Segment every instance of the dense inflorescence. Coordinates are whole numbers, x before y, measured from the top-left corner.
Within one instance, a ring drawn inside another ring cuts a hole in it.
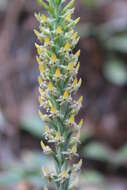
[[[45,1],[39,0],[43,7],[47,12],[46,14],[41,14],[39,13],[35,15],[40,24],[39,30],[34,30],[39,42],[34,44],[37,49],[38,54],[36,58],[38,63],[40,74],[38,78],[39,86],[39,101],[40,107],[39,114],[41,118],[45,123],[45,127],[44,137],[48,144],[47,146],[42,140],[41,142],[41,146],[45,154],[52,156],[55,161],[56,166],[55,171],[50,171],[50,169],[45,167],[43,169],[43,175],[48,178],[49,181],[53,181],[55,183],[58,190],[67,190],[71,188],[71,178],[75,172],[79,170],[82,164],[82,160],[80,160],[75,164],[70,164],[73,157],[76,156],[78,157],[77,148],[79,142],[80,144],[80,130],[83,124],[83,120],[76,124],[75,118],[79,111],[82,105],[83,98],[82,96],[77,100],[74,99],[74,95],[81,86],[82,80],[77,78],[78,71],[80,66],[78,59],[80,55],[80,50],[74,53],[74,49],[79,40],[78,33],[74,31],[74,26],[78,23],[80,19],[72,19],[72,15],[74,12],[74,0],[72,0],[68,3],[66,3],[66,0],[49,0]]]

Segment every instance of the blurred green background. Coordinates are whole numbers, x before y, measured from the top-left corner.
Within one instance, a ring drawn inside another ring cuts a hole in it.
[[[76,178],[78,185],[77,189],[84,190],[127,190],[127,0],[76,0],[76,6],[75,17],[80,16],[81,20],[80,24],[76,28],[79,32],[81,38],[77,48],[81,48],[81,57],[80,55],[81,66],[79,74],[83,79],[83,85],[78,94],[83,94],[84,98],[83,107],[78,117],[84,117],[85,122],[81,135],[81,144],[79,148],[80,155],[83,159],[83,164],[81,172]],[[34,47],[35,37],[33,33],[33,28],[37,28],[38,24],[34,17],[34,12],[43,11],[35,0],[0,0],[0,190],[42,190],[44,185],[48,182],[43,179],[41,172],[42,165],[49,165],[53,168],[53,163],[51,159],[44,156],[40,148],[40,142],[43,132],[43,125],[38,116],[38,86],[37,82],[38,70],[35,58],[36,52]]]

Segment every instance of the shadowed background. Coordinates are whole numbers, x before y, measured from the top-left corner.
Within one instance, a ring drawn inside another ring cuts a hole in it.
[[[77,47],[81,49],[81,54],[80,59],[81,65],[79,75],[83,80],[83,84],[79,92],[84,96],[83,106],[79,114],[79,118],[83,117],[85,122],[82,130],[81,139],[82,143],[79,148],[80,155],[84,159],[79,181],[78,189],[85,190],[127,190],[127,0],[76,0],[76,6],[75,17],[81,16],[80,24],[76,27],[81,37],[80,41]],[[33,32],[33,28],[37,28],[38,24],[33,14],[38,11],[43,11],[35,0],[0,0],[0,190],[41,190],[46,183],[41,173],[41,168],[44,163],[53,167],[50,158],[46,158],[43,154],[40,148],[40,142],[43,132],[43,124],[40,120],[38,114],[38,86],[37,82],[38,68],[35,58],[36,52],[34,45],[36,39]]]

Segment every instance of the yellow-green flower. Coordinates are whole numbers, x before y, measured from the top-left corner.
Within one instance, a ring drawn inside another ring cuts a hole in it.
[[[39,67],[40,74],[41,72],[42,74],[45,70],[45,65],[44,64],[40,64]]]
[[[70,49],[70,44],[71,43],[67,42],[64,47],[64,48],[66,51]]]
[[[81,119],[78,125],[78,128],[81,128],[83,124],[83,119]]]
[[[48,20],[47,19],[45,15],[43,13],[41,17],[41,18],[44,23]]]
[[[61,69],[57,68],[55,74],[56,78],[60,78],[61,74],[60,70]]]
[[[48,45],[50,44],[50,38],[49,37],[45,37],[44,40],[45,44]]]
[[[75,55],[77,57],[81,56],[80,55],[80,50],[78,50]]]
[[[63,96],[65,100],[66,99],[70,96],[69,95],[68,91],[65,91]]]
[[[50,113],[56,114],[57,111],[55,107],[52,105],[50,111],[52,112]]]
[[[53,86],[52,82],[49,82],[48,85],[48,89],[50,92],[53,88]]]
[[[68,70],[72,71],[74,67],[74,63],[72,62],[68,64]]]
[[[70,12],[65,18],[66,21],[70,21],[71,17],[71,16]]]
[[[71,115],[68,121],[70,125],[71,124],[74,124],[75,123],[75,119],[74,115]]]
[[[77,152],[77,144],[76,144],[72,147],[71,152],[72,154],[76,154]]]
[[[43,141],[41,141],[41,146],[44,152],[44,153],[48,154],[52,153],[52,149],[48,146],[45,145]]]
[[[51,57],[51,59],[53,63],[56,62],[57,57],[55,57],[57,56],[53,53]]]
[[[56,34],[61,34],[62,33],[62,29],[61,26],[58,26],[56,30]]]

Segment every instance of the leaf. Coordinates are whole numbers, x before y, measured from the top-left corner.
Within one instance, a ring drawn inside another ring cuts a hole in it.
[[[2,11],[6,9],[8,2],[8,0],[0,0],[0,11]]]
[[[86,147],[85,145],[84,152],[85,156],[90,157],[88,158],[95,159],[101,161],[109,161],[110,159],[110,157],[112,154],[111,150],[107,147],[106,146],[99,143],[92,143],[88,144]]]
[[[100,184],[104,182],[104,176],[102,175],[98,172],[96,171],[91,171],[93,170],[89,171],[84,171],[86,172],[82,173],[81,178],[84,180],[85,184]]]
[[[47,164],[52,163],[51,159],[43,154],[43,153],[36,151],[37,152],[33,152],[27,151],[29,152],[24,152],[23,157],[22,155],[24,163],[24,168],[27,169],[32,168],[30,169],[36,170],[34,169],[41,170],[42,165],[49,165]]]
[[[35,136],[39,138],[41,138],[44,130],[43,129],[43,124],[38,115],[35,114],[35,115],[31,113],[30,112],[27,116],[26,114],[22,117],[21,124],[21,128],[25,130]]]
[[[0,176],[0,187],[9,187],[9,188],[15,185],[21,181],[22,179],[22,173],[14,171],[9,171],[7,172],[1,173]]]
[[[69,9],[73,8],[75,0],[72,0],[64,7],[63,12],[65,12]]]
[[[89,7],[90,8],[95,8],[98,3],[97,0],[83,0],[85,6]]]
[[[42,188],[47,185],[47,183],[45,179],[40,175],[40,176],[35,175],[33,176],[28,177],[27,181],[34,186],[40,189],[41,188]]]
[[[0,174],[0,187],[13,187],[22,181],[30,182],[32,184],[39,188],[42,188],[46,183],[47,182],[43,179],[42,172],[42,166],[47,166],[47,168],[50,164],[50,169],[54,167],[54,164],[52,160],[48,157],[39,152],[24,152],[24,153],[22,156],[23,159],[22,162],[16,162],[10,163],[10,166],[8,166],[9,170]]]
[[[43,6],[41,7],[44,7],[47,11],[49,7],[48,6],[43,0],[37,0],[37,3],[41,5]]]
[[[0,126],[1,126],[3,125],[3,127],[6,122],[3,114],[2,113],[1,111],[0,113]],[[0,128],[1,131],[1,127]]]
[[[112,59],[111,59],[107,62],[104,64],[103,72],[105,77],[108,81],[113,83],[117,85],[125,85],[127,82],[127,67],[125,65],[122,61],[115,58],[114,58]]]
[[[127,163],[127,144],[125,145],[116,153],[115,160],[114,161],[118,164],[116,165],[121,165]]]
[[[121,36],[116,36],[109,39],[106,43],[108,48],[112,50],[119,51],[123,53],[127,53],[127,36],[125,35]]]

